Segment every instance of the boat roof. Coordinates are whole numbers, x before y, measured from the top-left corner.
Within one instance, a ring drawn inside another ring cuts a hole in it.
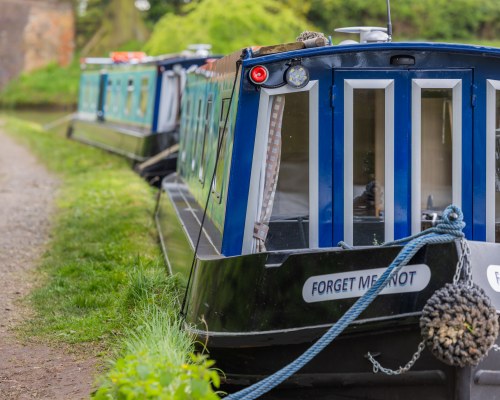
[[[406,51],[412,50],[417,51],[427,51],[449,53],[455,53],[487,56],[496,57],[500,57],[500,48],[469,44],[444,43],[424,42],[384,42],[380,43],[365,43],[330,45],[319,47],[297,49],[296,43],[285,44],[265,47],[266,51],[262,52],[262,48],[249,48],[244,50],[244,57],[243,64],[250,66],[261,63],[284,60],[296,57],[309,57],[347,53],[375,52],[401,50]],[[270,50],[274,47],[276,51]]]
[[[161,66],[179,63],[185,61],[202,60],[221,57],[216,55],[207,55],[207,56],[194,53],[183,53],[185,52],[177,54],[169,54],[157,56],[145,56],[141,58],[133,58],[127,61],[118,61],[112,57],[89,57],[81,59],[81,66],[83,70],[88,66],[94,66],[98,67],[107,66],[113,66],[115,67],[136,65],[157,65]]]

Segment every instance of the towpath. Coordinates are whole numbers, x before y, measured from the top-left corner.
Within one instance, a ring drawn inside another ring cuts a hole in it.
[[[18,301],[28,294],[34,285],[34,274],[30,273],[37,266],[49,236],[50,218],[54,209],[54,196],[58,186],[58,180],[48,172],[26,149],[15,142],[2,131],[2,123],[0,119],[0,399],[62,399],[67,400],[88,398],[92,388],[95,360],[69,353],[69,348],[64,346],[56,348],[32,341],[21,341],[16,335],[13,328],[29,316],[29,310]]]

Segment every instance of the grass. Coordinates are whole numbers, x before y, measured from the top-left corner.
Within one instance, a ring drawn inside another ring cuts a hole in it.
[[[74,109],[77,101],[80,72],[79,62],[76,58],[69,67],[63,68],[54,63],[50,64],[45,67],[29,73],[24,73],[9,83],[0,94],[0,106],[4,108],[13,108],[46,107],[66,109]]]
[[[210,369],[212,363],[203,357],[190,359],[194,341],[181,327],[177,315],[179,290],[176,278],[167,275],[160,253],[151,213],[154,208],[154,191],[132,172],[129,165],[122,159],[44,131],[38,125],[6,117],[4,129],[19,141],[26,144],[62,181],[57,197],[57,215],[53,223],[51,240],[39,270],[42,284],[33,291],[30,300],[36,314],[23,328],[23,334],[46,341],[83,344],[97,352],[102,351],[114,360],[97,395],[98,398],[124,398],[131,399],[154,398],[217,399],[211,385],[218,382],[217,373]]]

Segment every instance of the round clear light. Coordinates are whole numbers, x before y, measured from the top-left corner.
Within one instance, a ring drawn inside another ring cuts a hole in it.
[[[301,88],[307,85],[309,81],[309,73],[307,69],[301,65],[294,65],[289,68],[286,73],[286,79],[287,83],[293,87],[297,88]]]

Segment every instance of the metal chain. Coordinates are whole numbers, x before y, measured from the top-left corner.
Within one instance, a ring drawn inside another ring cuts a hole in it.
[[[456,270],[453,279],[453,284],[457,285],[461,279],[462,271],[464,275],[464,282],[467,287],[472,287],[473,283],[472,278],[472,272],[470,260],[471,258],[471,253],[466,239],[462,237],[461,241],[461,254],[459,259],[457,263]]]
[[[471,254],[466,238],[462,238],[460,242],[461,246],[461,253],[456,266],[456,270],[453,279],[453,284],[457,285],[460,281],[463,272],[465,285],[470,287],[473,285],[471,263],[470,264]],[[418,346],[417,350],[414,354],[412,358],[404,367],[400,367],[396,370],[389,369],[384,367],[368,352],[366,356],[373,366],[373,372],[376,373],[381,372],[387,375],[400,375],[410,370],[418,359],[426,346],[423,340]],[[492,348],[496,351],[500,351],[500,346],[494,345]]]
[[[410,361],[403,367],[400,366],[397,370],[393,370],[388,368],[383,367],[377,360],[376,361],[369,351],[366,356],[373,366],[373,372],[376,373],[381,372],[387,375],[399,375],[405,373],[411,369],[420,356],[425,347],[424,341],[419,343],[417,351],[413,355]]]

